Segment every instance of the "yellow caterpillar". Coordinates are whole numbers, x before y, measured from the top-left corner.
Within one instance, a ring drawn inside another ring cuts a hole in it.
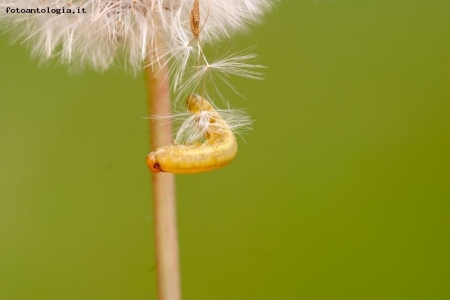
[[[160,172],[168,172],[178,174],[188,174],[204,172],[220,168],[230,163],[236,155],[238,148],[236,138],[228,123],[227,123],[207,100],[196,94],[194,94],[188,97],[187,102],[188,111],[194,115],[194,125],[199,126],[203,141],[192,144],[169,145],[162,147],[147,155],[147,164],[150,170],[155,173]]]

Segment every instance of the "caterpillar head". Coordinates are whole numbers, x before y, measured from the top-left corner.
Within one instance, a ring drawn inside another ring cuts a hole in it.
[[[147,164],[149,169],[154,173],[158,173],[162,171],[160,167],[159,163],[156,162],[156,153],[154,152],[152,152],[147,155]]]

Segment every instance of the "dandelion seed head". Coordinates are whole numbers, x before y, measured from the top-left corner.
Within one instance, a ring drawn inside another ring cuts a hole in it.
[[[210,90],[224,100],[225,98],[216,86],[215,78],[221,80],[234,91],[239,94],[228,79],[232,76],[238,76],[256,79],[261,79],[263,66],[251,63],[256,57],[246,51],[224,55],[211,61],[203,52],[203,46],[231,37],[233,32],[245,29],[248,25],[258,22],[263,15],[270,10],[276,0],[0,0],[0,29],[16,32],[15,41],[29,46],[33,55],[44,61],[54,58],[76,70],[82,70],[86,68],[103,71],[113,66],[119,66],[136,74],[144,67],[161,69],[167,64],[172,81],[172,87],[175,97],[175,104],[185,96],[200,93],[202,97],[217,98],[210,94]],[[183,113],[175,115],[175,119],[184,118],[174,139],[176,144],[192,145],[205,140],[210,132],[233,131],[239,133],[250,128],[251,120],[242,110],[218,109],[214,107],[211,111],[207,110],[196,113]],[[218,118],[219,113],[225,122],[214,122],[214,118]],[[11,10],[27,10],[24,12],[15,12]]]
[[[187,65],[188,58],[196,54],[196,50],[192,45],[193,35],[190,25],[190,14],[195,0],[30,0],[0,0],[0,26],[15,32],[17,42],[29,44],[32,54],[44,60],[56,57],[61,63],[74,65],[78,68],[90,67],[97,70],[105,70],[114,65],[120,65],[135,72],[141,70],[143,62],[147,59],[149,64],[161,62],[161,58],[175,59],[177,66],[173,70],[178,80],[182,80],[182,71]],[[261,16],[269,10],[275,0],[199,0],[201,40],[204,45],[229,37],[234,31],[242,29],[259,20]],[[7,8],[19,9],[72,9],[72,13],[7,13]],[[79,13],[78,9],[84,9],[85,13]],[[157,40],[162,39],[164,44]]]

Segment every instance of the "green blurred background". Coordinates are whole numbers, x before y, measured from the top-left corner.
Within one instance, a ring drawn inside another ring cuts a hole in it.
[[[256,45],[260,63],[268,66],[265,82],[235,78],[234,83],[248,100],[237,97],[230,91],[225,92],[234,107],[245,107],[255,121],[254,130],[247,134],[235,161],[226,168],[206,174],[177,177],[178,208],[183,294],[185,300],[346,299],[450,299],[450,158],[450,2],[443,0],[327,1],[285,0],[261,24],[232,40],[236,50]],[[40,67],[23,45],[10,45],[12,34],[0,37],[0,167],[0,300],[126,300],[155,299],[155,275],[149,175],[145,162],[148,146],[144,82],[141,77],[134,78],[117,69],[103,74],[89,72],[73,76],[63,67]]]

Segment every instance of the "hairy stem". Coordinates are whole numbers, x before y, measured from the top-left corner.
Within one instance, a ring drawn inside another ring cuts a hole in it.
[[[181,300],[178,244],[176,211],[175,178],[173,174],[167,173],[152,174],[154,227],[155,233],[156,264],[158,295],[158,300]],[[162,115],[169,116],[171,113],[170,100],[170,89],[168,79],[168,69],[166,65],[154,64],[145,68],[148,94],[147,102],[149,115]],[[152,151],[156,151],[159,147],[171,144],[172,140],[172,125],[169,119],[150,118],[150,127],[149,129],[150,143]]]

